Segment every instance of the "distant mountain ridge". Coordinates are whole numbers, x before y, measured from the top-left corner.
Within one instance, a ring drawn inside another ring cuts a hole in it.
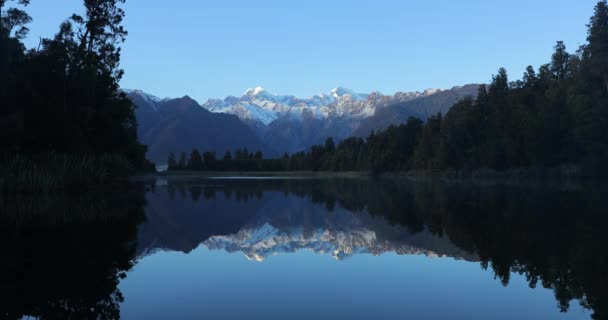
[[[458,101],[468,96],[475,96],[479,85],[473,84],[447,90],[435,89],[428,89],[422,92],[398,92],[393,95],[387,95],[377,92],[363,94],[341,87],[332,90],[328,93],[305,98],[299,98],[292,95],[279,95],[270,93],[262,87],[248,89],[241,97],[230,96],[224,99],[210,99],[201,106],[214,113],[224,113],[236,115],[256,132],[259,138],[273,146],[280,152],[294,152],[303,150],[315,144],[323,143],[326,138],[332,137],[338,141],[353,135],[364,136],[373,130],[382,130],[392,124],[396,125],[405,122],[409,116],[425,119],[438,112],[446,112]]]
[[[423,92],[400,92],[392,96],[384,95],[378,92],[367,94],[357,93],[351,90],[341,87],[336,88],[327,93],[306,98],[301,98],[291,95],[279,95],[270,93],[262,87],[248,89],[241,97],[230,96],[224,99],[211,99],[204,103],[203,107],[212,112],[227,113],[236,115],[243,120],[258,121],[267,125],[280,118],[303,119],[307,118],[328,119],[343,117],[348,117],[356,119],[362,119],[372,116],[378,108],[390,104],[404,102],[431,95],[441,91],[437,89],[429,89]]]
[[[234,115],[216,113],[212,113],[201,107],[198,103],[188,96],[175,99],[162,99],[138,90],[124,90],[128,97],[137,105],[136,116],[138,123],[138,134],[140,141],[148,146],[148,158],[159,164],[166,163],[169,152],[174,152],[178,158],[180,152],[188,153],[194,148],[204,151],[216,151],[220,157],[226,149],[232,151],[238,148],[247,148],[253,151],[257,150],[268,151],[264,143],[258,138],[254,132]]]
[[[279,156],[285,152],[292,153],[305,150],[314,145],[323,143],[330,136],[338,142],[350,136],[366,137],[371,132],[385,129],[389,126],[404,123],[411,116],[424,120],[439,112],[445,113],[458,101],[468,96],[476,96],[479,85],[471,84],[446,90],[430,89],[420,92],[399,92],[389,96],[378,92],[363,94],[341,87],[336,88],[327,93],[305,98],[288,95],[273,94],[261,87],[252,88],[245,91],[241,97],[230,96],[223,99],[210,99],[201,105],[188,96],[177,99],[162,99],[139,90],[123,90],[138,107],[136,114],[139,125],[138,133],[141,141],[149,146],[149,159],[159,163],[165,163],[169,152],[188,152],[195,148],[206,151],[215,151],[219,155],[228,150],[233,151],[237,148],[247,148],[251,151],[260,149],[268,156]]]

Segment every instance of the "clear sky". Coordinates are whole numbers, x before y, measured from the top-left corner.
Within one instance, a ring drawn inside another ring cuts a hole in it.
[[[274,93],[307,96],[328,91],[337,86],[343,86],[359,92],[379,91],[385,93],[450,87],[470,83],[487,82],[500,66],[506,67],[512,78],[519,78],[527,64],[537,66],[548,61],[556,40],[564,40],[571,52],[585,41],[587,24],[597,0],[521,0],[499,1],[477,0],[365,0],[127,0],[125,25],[130,34],[123,48],[122,66],[126,73],[121,83],[124,88],[140,89],[162,97],[176,97],[188,94],[197,100],[241,94],[249,87],[262,86]],[[59,23],[82,7],[80,0],[33,0],[29,10],[34,19],[27,45],[37,46],[39,37],[49,37],[56,33]]]

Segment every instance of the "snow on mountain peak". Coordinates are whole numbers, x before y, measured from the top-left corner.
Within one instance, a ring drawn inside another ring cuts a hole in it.
[[[336,98],[347,94],[351,94],[353,93],[349,90],[345,88],[341,87],[337,87],[330,91],[330,94]]]
[[[442,91],[441,89],[436,89],[428,88],[430,89],[426,89],[423,93],[423,95],[428,96],[433,95]]]
[[[160,98],[151,94],[145,92],[141,90],[123,89],[121,89],[121,91],[128,95],[138,96],[142,99],[155,110],[157,110],[157,104],[166,100],[167,100],[167,98],[163,99]]]
[[[353,98],[355,100],[362,100],[366,99],[368,95],[360,94],[356,93],[352,90],[341,87],[338,87],[330,91],[330,95],[338,99],[345,96],[349,96]]]
[[[233,234],[213,236],[204,241],[203,245],[210,250],[224,250],[231,253],[240,252],[250,261],[264,262],[267,257],[306,250],[330,256],[336,260],[341,261],[358,254],[368,254],[379,255],[390,252],[400,255],[426,255],[430,257],[444,257],[449,256],[459,259],[475,259],[474,255],[470,257],[461,256],[459,251],[450,250],[439,252],[434,251],[430,248],[420,244],[420,239],[427,239],[431,235],[427,231],[413,235],[404,229],[395,228],[390,231],[402,236],[398,239],[408,239],[407,241],[385,238],[376,229],[363,226],[357,216],[345,221],[339,227],[330,224],[304,231],[301,227],[292,228],[288,227],[276,227],[268,222],[245,227]]]
[[[246,90],[241,98],[229,97],[223,100],[209,100],[202,106],[212,112],[219,112],[233,114],[244,120],[251,120],[267,126],[271,123],[281,118],[293,120],[316,118],[321,120],[326,119],[349,118],[356,121],[375,115],[376,108],[399,102],[408,101],[425,95],[418,92],[398,93],[393,96],[386,96],[379,93],[361,94],[343,87],[338,87],[327,93],[306,98],[301,98],[291,95],[280,95],[272,94],[259,86]]]
[[[263,87],[259,86],[255,87],[257,88],[251,88],[244,92],[243,96],[257,96],[261,94],[266,92],[266,91]]]

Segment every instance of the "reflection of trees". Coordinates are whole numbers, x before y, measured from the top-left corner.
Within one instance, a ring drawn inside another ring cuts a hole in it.
[[[375,180],[371,179],[335,179],[331,180],[310,180],[222,181],[221,185],[203,186],[205,199],[211,199],[216,191],[241,202],[261,195],[261,191],[276,191],[308,198],[315,203],[324,204],[329,212],[338,206],[354,211],[366,210],[371,214],[383,217],[393,224],[403,225],[415,233],[427,229],[438,235],[447,235],[458,247],[480,256],[484,268],[492,268],[499,280],[505,285],[509,284],[511,272],[525,275],[531,287],[539,285],[553,289],[561,309],[567,311],[572,300],[579,300],[581,304],[595,312],[594,318],[602,319],[608,316],[607,304],[608,272],[608,251],[603,244],[608,242],[608,238],[603,229],[608,221],[608,205],[602,197],[602,189],[586,188],[564,190],[549,186],[522,186],[450,184],[440,183],[408,183],[398,179]]]
[[[482,260],[484,267],[492,268],[499,279],[506,285],[512,271],[525,275],[531,287],[540,284],[547,288],[552,288],[562,310],[567,310],[571,300],[578,299],[584,306],[593,310],[597,319],[606,318],[606,289],[608,285],[608,251],[603,245],[608,239],[603,229],[608,219],[605,214],[607,207],[599,191],[562,191],[553,189],[511,188],[502,187],[484,188],[470,188],[430,186],[417,192],[417,201],[421,207],[431,207],[434,203],[436,209],[423,214],[426,223],[442,229],[454,243],[465,249],[476,252]]]
[[[75,199],[64,196],[43,199],[37,198],[0,198],[0,284],[0,312],[5,319],[20,319],[26,315],[44,319],[120,319],[120,303],[124,298],[117,287],[119,282],[133,266],[137,226],[144,218],[143,188],[130,187],[119,192],[93,192],[88,196]]]

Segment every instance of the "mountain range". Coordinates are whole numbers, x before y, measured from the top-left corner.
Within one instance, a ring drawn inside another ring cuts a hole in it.
[[[175,99],[161,99],[138,90],[126,91],[127,95],[137,107],[136,112],[136,117],[138,121],[138,134],[140,141],[148,146],[148,158],[159,164],[166,163],[169,152],[178,154],[182,152],[189,153],[194,147],[200,150],[221,152],[246,147],[250,150],[266,150],[265,145],[250,127],[246,126],[237,116],[219,113],[213,113],[203,108],[194,100],[187,96]]]
[[[139,125],[139,134],[141,141],[149,146],[149,158],[158,163],[165,162],[169,152],[188,152],[193,148],[220,153],[245,147],[251,151],[262,150],[266,155],[273,156],[302,151],[316,144],[322,144],[329,136],[339,141],[350,136],[366,137],[371,132],[385,129],[389,126],[404,123],[410,116],[424,120],[439,112],[446,113],[452,105],[463,98],[476,95],[479,85],[471,84],[446,90],[430,89],[420,92],[399,92],[393,95],[385,95],[378,92],[364,94],[340,87],[327,93],[302,99],[292,95],[279,95],[271,93],[261,87],[246,90],[241,97],[230,96],[223,99],[210,99],[201,105],[187,96],[177,99],[162,99],[138,90],[125,90],[128,96],[138,107],[136,113]]]

